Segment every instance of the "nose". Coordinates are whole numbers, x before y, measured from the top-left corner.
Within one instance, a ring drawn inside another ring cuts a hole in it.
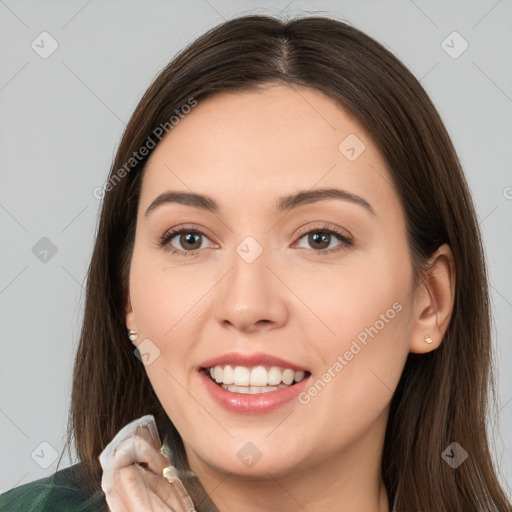
[[[266,331],[282,327],[288,319],[289,311],[287,303],[290,293],[277,276],[279,272],[268,267],[268,263],[265,250],[256,260],[251,263],[246,262],[237,253],[233,259],[233,267],[219,285],[216,308],[216,319],[224,328],[228,328],[246,333]],[[285,280],[282,275],[281,279]]]

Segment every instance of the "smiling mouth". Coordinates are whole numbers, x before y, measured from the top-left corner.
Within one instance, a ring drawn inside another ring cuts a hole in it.
[[[251,367],[230,365],[219,365],[201,369],[208,377],[211,380],[220,387],[229,392],[247,394],[258,394],[271,392],[290,387],[301,381],[310,375],[310,372],[301,370],[297,371],[290,368],[286,368],[275,366],[255,366]]]

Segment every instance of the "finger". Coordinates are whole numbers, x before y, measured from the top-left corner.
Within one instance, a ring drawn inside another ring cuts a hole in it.
[[[153,439],[154,445],[159,447],[159,449],[162,444],[154,418],[153,421],[150,421],[145,424],[149,431]]]
[[[128,507],[120,495],[115,491],[105,494],[105,500],[108,506],[108,510],[111,512],[130,512]]]
[[[129,495],[127,496],[124,490],[125,485],[121,482],[126,478],[126,475],[122,474],[120,479],[120,474],[117,470],[112,476],[111,480],[112,482],[109,486],[109,490],[105,491],[104,485],[102,481],[102,487],[105,492],[105,500],[108,506],[109,512],[133,512],[132,503],[133,499]],[[117,491],[121,490],[121,492]]]
[[[163,490],[163,486],[159,486],[158,479],[170,487],[170,484],[162,477],[160,477],[145,469],[138,466],[129,466],[118,471],[117,482],[119,494],[127,507],[125,512],[188,512],[188,508],[183,508],[183,504],[176,498],[165,501],[153,490],[159,487],[161,493]]]
[[[134,465],[118,469],[115,473],[115,490],[124,507],[121,512],[147,512],[151,510],[151,503],[147,486],[141,474],[142,468]]]
[[[147,426],[152,434],[155,435],[156,424],[153,415],[146,415],[131,422],[124,426],[114,437],[105,448],[100,456],[100,461],[102,462],[109,457],[110,454],[118,444],[134,434],[138,426]],[[156,431],[156,435],[159,443],[158,433]]]
[[[137,434],[121,442],[114,452],[113,461],[113,467],[120,468],[136,463],[134,462],[147,464],[148,468],[157,474],[161,474],[163,469],[169,465],[169,460],[159,451],[159,447],[154,445],[149,432],[146,428],[142,428]]]
[[[145,512],[150,510],[156,512],[195,512],[194,504],[181,482],[175,479],[171,484],[163,477],[157,475],[136,465],[131,465],[114,471],[113,479],[114,483],[110,491],[106,496],[106,501],[111,512]]]
[[[123,468],[116,469],[112,477],[113,484],[110,490],[106,495],[106,501],[111,512],[146,512],[151,511],[158,512],[163,511],[167,512],[169,509],[164,507],[165,504],[150,491],[147,481],[143,478],[144,472],[155,477],[156,475],[136,465],[131,465]]]
[[[147,465],[148,469],[156,474],[161,475],[164,468],[169,465],[168,459],[153,446],[148,432],[141,432],[140,435],[134,436],[123,441],[115,448],[114,455],[110,457],[107,465],[103,473],[101,487],[107,496],[111,493],[115,493],[115,482],[114,478],[116,471],[124,467],[130,466],[136,463]]]
[[[100,463],[104,471],[108,470],[113,462],[113,456],[117,447],[122,442],[138,433],[149,440],[152,440],[154,445],[159,449],[161,444],[153,415],[146,415],[131,422],[123,427],[103,450],[99,457]],[[145,426],[145,429],[140,428]]]
[[[136,427],[135,431],[135,435],[144,437],[147,441],[158,449],[162,446],[158,432],[154,423],[150,423],[148,424],[140,425]]]
[[[195,512],[194,505],[189,495],[180,480],[174,480],[171,484],[164,477],[153,474],[147,471],[141,473],[142,474],[149,488],[168,508],[174,512]]]

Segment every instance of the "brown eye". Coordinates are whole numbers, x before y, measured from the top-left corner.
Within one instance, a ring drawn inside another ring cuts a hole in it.
[[[196,229],[186,228],[175,228],[165,233],[159,240],[158,245],[173,254],[186,255],[195,255],[202,247],[203,238],[204,239],[208,240],[207,236],[202,232]],[[178,240],[173,242],[174,239]]]
[[[179,237],[179,242],[183,248],[193,250],[198,250],[201,246],[201,242],[200,240],[202,235],[198,233],[189,231],[190,232],[183,232]]]
[[[307,244],[314,252],[314,254],[323,255],[339,252],[353,245],[353,241],[350,237],[335,229],[326,225],[327,226],[319,227],[305,232],[302,230],[299,236],[299,241],[302,239],[307,237]],[[340,242],[333,248],[329,248],[334,239]]]
[[[325,232],[321,232],[317,231],[309,234],[308,237],[308,241],[314,249],[322,250],[326,249],[329,245],[331,238],[331,234]]]

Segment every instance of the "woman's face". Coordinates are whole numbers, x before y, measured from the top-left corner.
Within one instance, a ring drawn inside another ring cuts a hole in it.
[[[181,434],[192,469],[203,468],[256,477],[283,476],[323,463],[357,463],[364,455],[380,456],[390,401],[408,355],[414,303],[413,278],[403,213],[384,161],[364,129],[330,99],[314,89],[272,86],[261,92],[222,93],[201,102],[168,133],[152,154],[143,177],[130,278],[127,326],[136,330],[148,376],[164,409]],[[151,203],[170,191],[208,197],[201,200]],[[224,387],[209,378],[211,366],[214,377],[225,382]],[[185,231],[165,237],[170,229]],[[319,193],[332,188],[340,192]]]

